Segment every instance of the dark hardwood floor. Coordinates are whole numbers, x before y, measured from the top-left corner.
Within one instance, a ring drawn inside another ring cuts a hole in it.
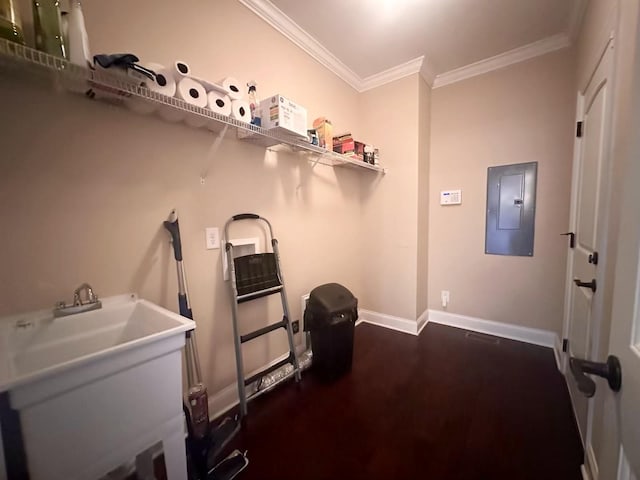
[[[502,479],[579,479],[583,453],[564,380],[557,370],[551,349],[468,333],[462,330],[430,323],[419,338],[364,324],[356,328],[353,370],[333,383],[323,383],[306,371],[299,387],[290,382],[250,403],[245,426],[231,446],[247,451],[251,463],[238,478],[242,480],[387,479],[497,480]]]

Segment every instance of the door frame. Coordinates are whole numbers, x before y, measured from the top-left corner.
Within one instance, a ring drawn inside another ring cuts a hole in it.
[[[604,154],[610,158],[601,173],[602,177],[600,197],[596,206],[598,213],[597,229],[599,237],[596,249],[601,253],[596,274],[599,290],[605,292],[607,261],[606,254],[610,238],[608,230],[610,216],[613,158],[613,104],[616,68],[615,35],[611,32],[593,65],[593,68],[585,84],[580,86],[577,93],[576,112],[576,123],[584,120],[585,108],[585,93],[608,51],[612,50],[607,76],[611,94],[606,104],[605,120],[608,131],[602,147]],[[578,189],[581,171],[579,167],[584,147],[583,138],[578,136],[574,130],[575,138],[572,168],[570,217],[568,231],[577,233]],[[601,352],[600,343],[601,329],[604,312],[604,299],[602,294],[594,298],[592,321],[588,334],[590,347],[586,353],[589,360],[596,359],[606,353],[607,345]],[[574,249],[569,248],[566,270],[563,326],[562,331],[563,339],[569,339],[571,325],[572,307],[571,303],[573,283],[573,271]],[[594,412],[594,397],[587,400],[587,425],[583,446],[585,454],[585,462],[589,468],[585,473],[585,465],[582,466],[583,476],[587,473],[595,473],[594,478],[598,476],[598,467],[591,444]],[[561,369],[570,392],[568,375],[570,375],[568,365],[571,354],[571,341],[566,352],[561,352]],[[583,437],[572,400],[572,407],[582,442]]]
[[[578,136],[574,129],[574,141],[570,201],[570,214],[568,231],[575,233],[577,225],[577,210],[579,175],[579,162],[582,154],[583,144],[582,138]],[[567,245],[568,251],[567,258],[565,282],[564,309],[562,336],[563,341],[569,337],[572,310],[571,307],[571,284],[573,277],[573,269],[574,249],[569,247],[569,239],[567,239]],[[584,119],[584,94],[580,90],[577,94],[576,105],[576,113],[575,126]],[[566,375],[568,371],[568,363],[570,355],[570,345],[566,350],[561,352],[561,372]]]

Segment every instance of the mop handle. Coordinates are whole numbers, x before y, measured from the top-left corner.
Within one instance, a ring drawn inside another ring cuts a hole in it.
[[[173,209],[169,220],[163,222],[164,227],[168,230],[172,238],[175,260],[181,262],[182,260],[182,253],[180,233],[177,212]]]
[[[183,258],[182,257],[181,240],[177,212],[174,208],[171,212],[169,220],[163,222],[164,226],[171,235],[173,248],[178,271],[178,282],[179,286],[178,299],[179,311],[181,315],[192,320],[193,316],[189,303],[186,288],[184,269],[182,262]]]

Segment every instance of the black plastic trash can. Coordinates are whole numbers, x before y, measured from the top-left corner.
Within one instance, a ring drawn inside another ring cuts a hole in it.
[[[313,356],[312,369],[319,376],[325,379],[334,379],[349,371],[352,365],[355,322],[358,318],[357,307],[357,300],[348,289],[338,283],[329,283],[317,287],[312,290],[304,313],[304,330],[310,332]]]

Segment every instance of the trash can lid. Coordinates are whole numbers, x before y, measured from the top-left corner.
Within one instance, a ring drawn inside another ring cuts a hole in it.
[[[316,287],[311,291],[309,301],[320,306],[326,311],[331,312],[346,310],[354,307],[354,302],[355,298],[352,293],[345,287],[337,283],[329,283]]]

